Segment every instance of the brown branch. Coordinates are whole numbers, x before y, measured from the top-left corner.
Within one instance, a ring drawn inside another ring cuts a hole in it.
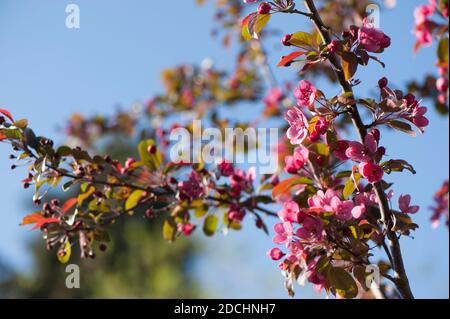
[[[381,216],[381,221],[383,222],[388,240],[393,262],[394,275],[395,285],[404,299],[413,299],[414,297],[409,285],[409,281],[405,270],[399,241],[396,234],[392,229],[392,219],[388,201],[385,193],[382,187],[381,183],[375,183],[374,188],[379,204]],[[325,44],[331,44],[331,38],[329,30],[322,20],[313,0],[304,0],[305,5],[308,9],[311,15],[310,17]],[[351,85],[346,79],[340,62],[335,54],[330,54],[328,58],[334,70],[338,80],[343,90],[353,99],[353,89]],[[364,143],[364,139],[367,134],[367,129],[363,122],[360,114],[356,105],[348,105],[347,111],[358,134],[360,141]]]

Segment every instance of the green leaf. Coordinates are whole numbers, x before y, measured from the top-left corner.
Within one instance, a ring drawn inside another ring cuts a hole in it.
[[[350,198],[350,197],[354,192],[357,188],[361,178],[361,175],[357,172],[355,167],[353,167],[352,170],[351,174],[346,183],[343,190],[343,198],[346,200]]]
[[[208,236],[213,236],[215,233],[217,229],[218,225],[218,217],[215,215],[210,215],[205,219],[204,223],[203,228],[204,233]]]
[[[69,181],[67,182],[64,184],[63,184],[62,188],[64,192],[66,192],[72,187],[75,182],[73,181]]]
[[[241,33],[243,37],[245,40],[249,40],[252,39],[252,35],[249,30],[249,23],[251,20],[256,18],[257,14],[257,13],[254,12],[250,14],[243,19],[242,24]]]
[[[0,128],[0,133],[10,139],[14,139],[19,140],[22,138],[22,134],[20,130],[16,128],[2,128],[1,130]]]
[[[343,191],[343,198],[347,201],[356,189],[356,187],[353,182],[351,178],[349,178],[346,182]]]
[[[68,239],[66,239],[65,243],[61,246],[57,253],[57,257],[60,263],[65,264],[69,262],[71,255],[71,245]]]
[[[397,120],[392,120],[388,122],[387,125],[392,128],[406,133],[413,137],[417,135],[416,134],[414,130],[412,128],[410,124]]]
[[[293,34],[289,42],[293,45],[296,46],[302,46],[300,47],[308,46],[312,46],[313,42],[313,36],[309,33],[301,31],[300,31]]]
[[[136,190],[132,192],[128,198],[125,204],[125,210],[129,211],[130,210],[134,209],[138,204],[139,201],[145,192],[142,190]]]
[[[358,66],[358,60],[355,54],[348,52],[343,52],[342,55],[342,65],[344,72],[345,78],[347,81],[351,79],[353,77],[357,70]]]
[[[350,299],[355,298],[358,294],[358,287],[354,279],[348,272],[341,268],[337,267],[329,267],[327,276],[328,284],[335,289],[337,294],[344,298]]]
[[[381,166],[385,171],[389,174],[394,171],[395,172],[402,172],[406,170],[410,171],[413,175],[417,173],[412,165],[408,163],[408,162],[404,160],[393,159],[382,163]]]
[[[163,226],[163,235],[164,239],[170,242],[172,242],[175,240],[176,232],[176,225],[173,219],[172,218],[170,219],[166,219]]]
[[[450,38],[446,37],[440,40],[438,47],[438,52],[439,62],[442,63],[449,63],[449,39]]]
[[[24,119],[23,119],[16,121],[12,124],[18,128],[23,129],[25,129],[28,125],[28,120]]]
[[[142,162],[151,170],[153,171],[157,169],[161,166],[162,158],[162,156],[158,149],[155,153],[156,154],[152,154],[148,152],[149,145],[150,146],[155,146],[156,148],[156,144],[154,140],[150,139],[141,142],[138,147],[139,154]]]
[[[255,24],[253,28],[253,33],[257,35],[260,33],[270,20],[271,16],[270,14],[258,14]]]

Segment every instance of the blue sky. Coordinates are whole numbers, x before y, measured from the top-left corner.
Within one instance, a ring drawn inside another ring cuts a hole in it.
[[[0,0],[0,7],[0,107],[9,109],[17,118],[27,117],[35,131],[63,142],[57,130],[74,111],[86,114],[110,113],[118,106],[126,108],[136,101],[143,101],[161,89],[159,74],[162,68],[184,63],[200,62],[205,58],[212,58],[220,68],[233,66],[233,51],[223,50],[219,41],[210,36],[213,12],[211,4],[198,8],[193,0],[153,1],[86,0],[68,1],[40,0]],[[432,195],[449,175],[448,117],[443,118],[430,111],[429,117],[431,124],[426,133],[415,138],[398,133],[386,132],[382,141],[391,157],[409,159],[419,173],[415,177],[407,173],[388,176],[389,180],[396,183],[395,188],[411,194],[415,203],[423,207],[414,220],[422,227],[414,234],[414,239],[404,238],[402,242],[407,269],[416,297],[449,297],[448,230],[443,227],[432,231],[429,220]],[[271,246],[271,239],[246,224],[245,231],[205,240],[200,234],[195,236],[205,244],[206,253],[196,262],[196,276],[217,297],[264,297],[283,298],[287,296],[283,289],[282,278],[273,262],[264,255]],[[412,9],[423,1],[400,0],[396,9],[381,12],[381,26],[392,39],[392,45],[381,58],[388,66],[384,71],[376,62],[359,71],[358,76],[363,82],[357,89],[359,94],[369,93],[380,76],[389,75],[391,83],[401,87],[408,79],[419,78],[427,72],[434,72],[435,48],[421,50],[415,57],[412,52],[414,41],[411,31],[413,24]],[[29,193],[22,190],[19,180],[24,176],[24,170],[9,171],[8,148],[0,145],[1,210],[0,257],[25,272],[31,265],[24,244],[27,239],[37,235],[17,226],[28,208],[24,200]],[[71,31],[65,27],[65,6],[71,2],[79,5],[81,12],[81,29]],[[289,32],[309,29],[308,21],[297,17],[280,17],[273,18],[273,23]],[[280,55],[286,54],[286,50],[275,44],[271,62],[275,65]],[[292,69],[275,70],[280,79],[292,78]],[[310,288],[302,290],[297,288],[298,297],[316,297]],[[326,84],[327,95],[337,94],[340,90]]]

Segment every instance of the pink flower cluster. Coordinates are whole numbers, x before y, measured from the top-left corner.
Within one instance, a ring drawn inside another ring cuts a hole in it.
[[[363,223],[363,218],[367,207],[377,205],[375,194],[373,192],[367,193],[362,192],[356,195],[353,200],[344,200],[340,197],[339,192],[330,188],[324,192],[320,190],[308,199],[309,209],[303,209],[293,200],[288,200],[284,202],[281,210],[279,210],[278,215],[280,222],[274,226],[275,235],[273,239],[274,244],[279,245],[283,245],[284,249],[277,247],[270,250],[267,254],[269,258],[275,261],[281,261],[278,266],[280,270],[285,271],[294,264],[298,264],[305,270],[308,281],[315,285],[318,290],[322,289],[325,282],[324,278],[314,269],[318,260],[315,255],[314,250],[327,245],[325,241],[326,231],[326,225],[322,219],[322,214],[327,213],[334,213],[336,222],[345,222],[353,219],[358,220]]]
[[[444,217],[446,226],[449,227],[449,181],[447,180],[437,192],[434,196],[435,206],[431,207],[433,214],[431,218],[433,228],[437,228],[440,224],[441,217]]]
[[[418,45],[429,46],[432,44],[433,39],[432,32],[435,24],[429,19],[435,13],[437,4],[435,0],[431,0],[428,5],[422,5],[416,8],[414,12],[415,22],[415,34]]]
[[[200,176],[197,171],[192,171],[189,175],[188,180],[180,182],[178,184],[179,192],[180,190],[179,196],[181,200],[193,200],[205,195],[205,187]]]
[[[294,152],[292,156],[286,156],[285,159],[285,171],[290,174],[297,174],[303,167],[308,160],[309,158],[309,152],[307,148],[303,146],[298,146],[294,151]]]
[[[270,89],[267,95],[263,98],[263,102],[266,106],[266,110],[275,109],[275,110],[279,108],[279,103],[283,100],[284,96],[280,88],[276,87],[275,87],[271,89]]]
[[[406,112],[402,114],[403,118],[411,122],[415,125],[422,131],[429,125],[429,120],[424,116],[427,112],[428,108],[420,105],[421,101],[418,101],[414,95],[410,93],[406,95],[403,99],[403,103],[402,107]]]
[[[359,29],[358,34],[358,40],[360,45],[366,50],[370,52],[378,53],[382,52],[386,48],[387,48],[391,45],[391,41],[390,37],[385,34],[364,21],[363,26]]]
[[[317,95],[317,90],[314,85],[310,82],[306,80],[301,80],[298,85],[298,87],[294,92],[294,96],[296,97],[298,106],[303,107],[309,106],[313,104],[315,99]]]
[[[356,162],[360,162],[359,167],[359,173],[371,183],[379,182],[383,178],[384,172],[382,168],[377,163],[385,153],[384,147],[378,147],[378,143],[380,138],[380,133],[377,129],[373,129],[365,136],[364,144],[354,141],[340,141],[337,148],[334,152],[334,155],[338,158],[344,161],[350,159]]]

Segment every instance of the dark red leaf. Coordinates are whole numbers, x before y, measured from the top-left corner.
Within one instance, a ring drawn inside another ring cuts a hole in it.
[[[277,66],[280,67],[285,66],[291,62],[298,57],[306,53],[302,51],[297,51],[292,53],[287,56],[282,57],[282,58],[278,64]]]

